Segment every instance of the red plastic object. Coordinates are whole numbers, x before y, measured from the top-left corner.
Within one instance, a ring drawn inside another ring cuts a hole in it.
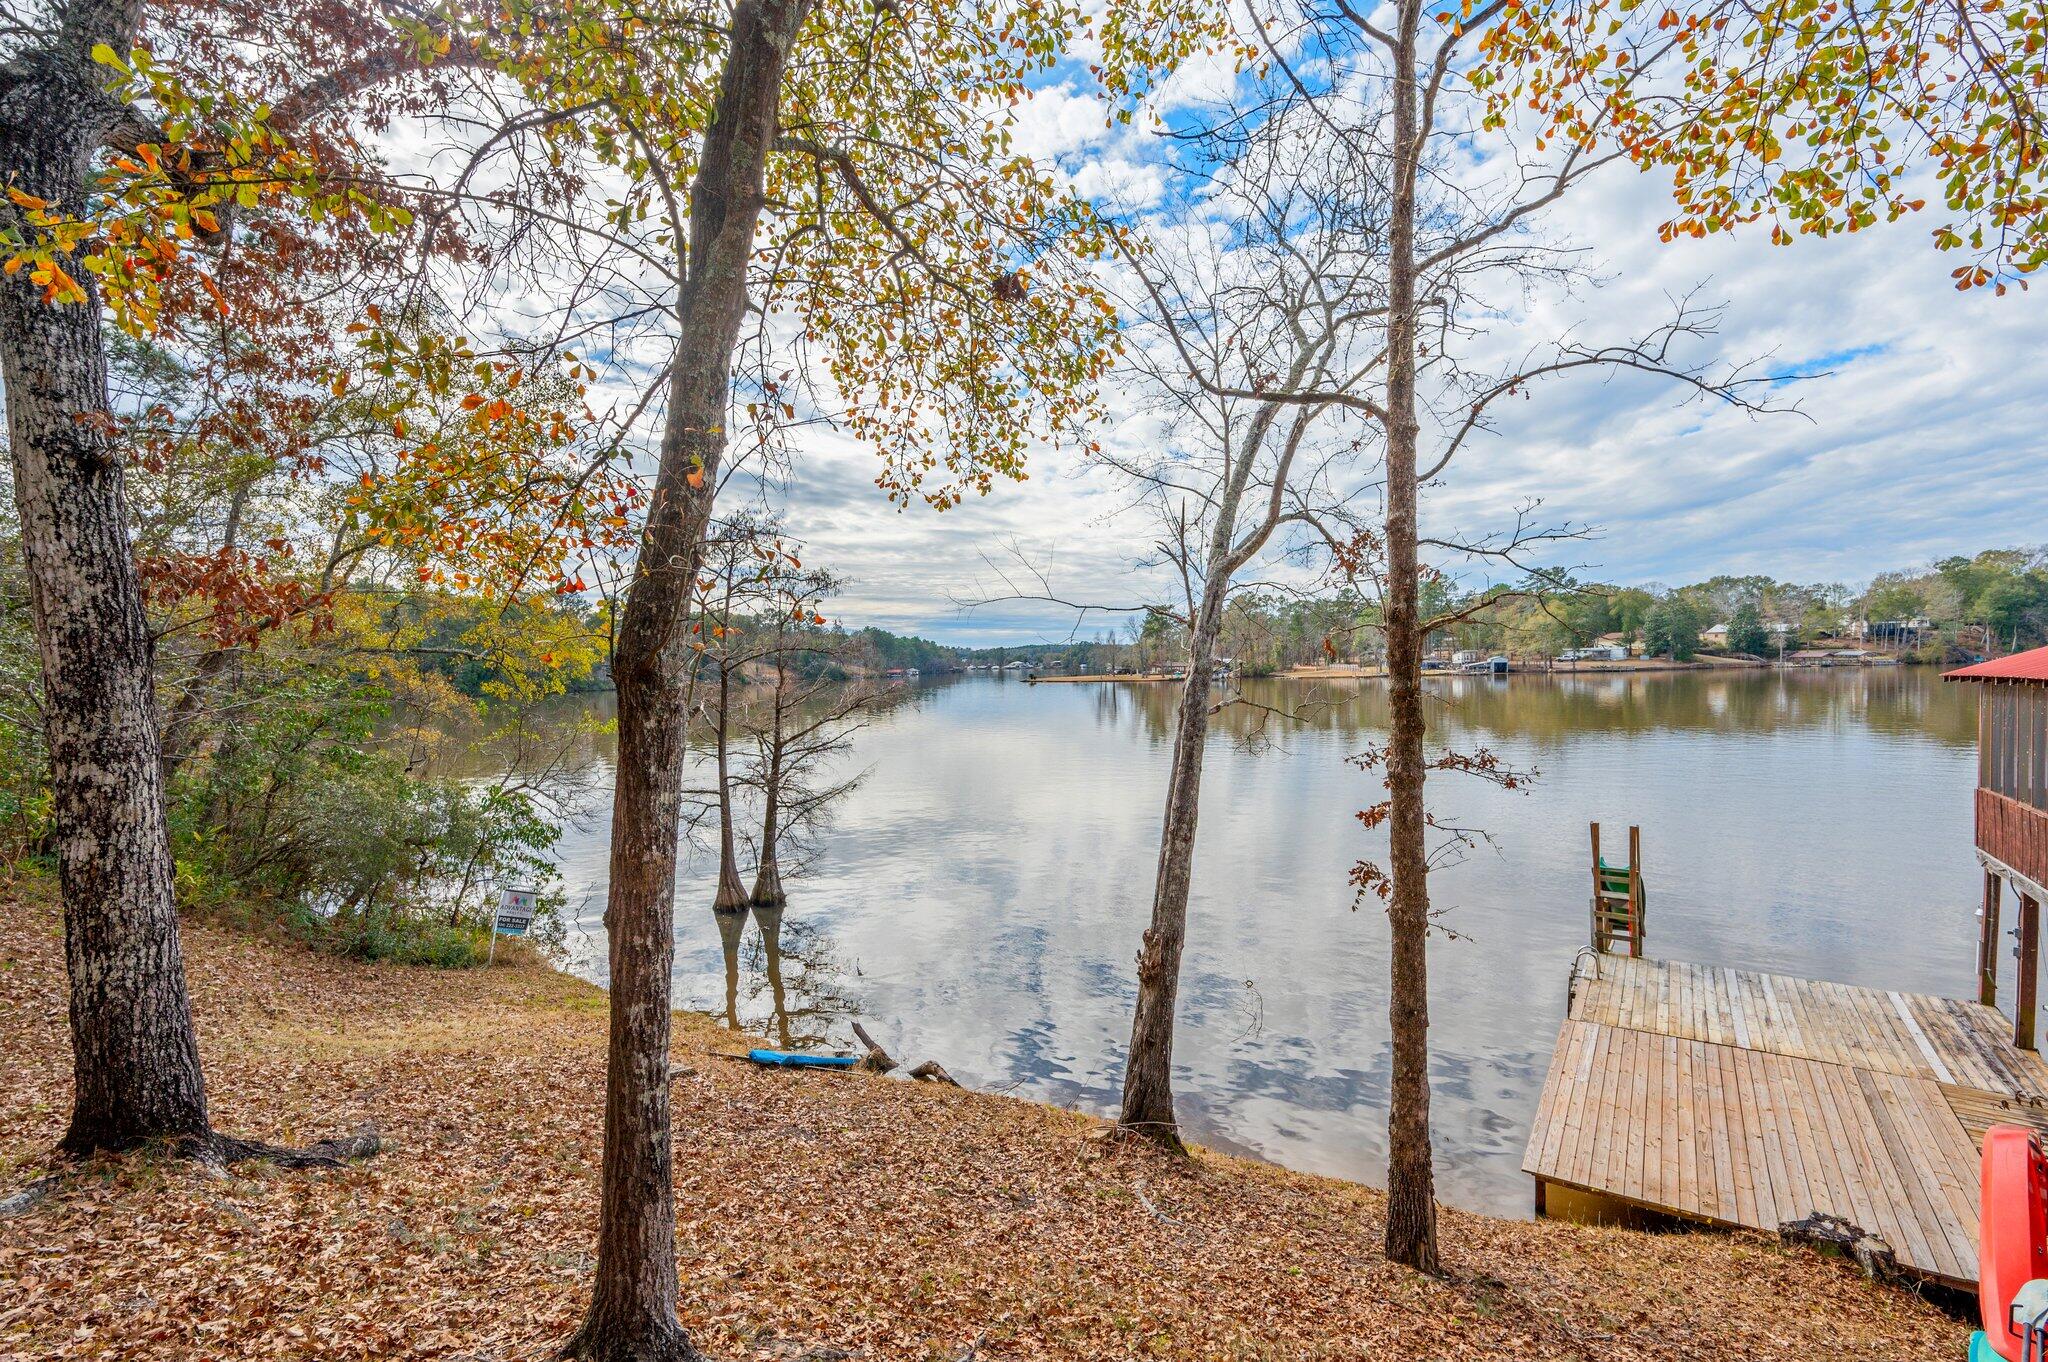
[[[2028,1281],[2048,1277],[2048,1159],[2037,1136],[2028,1129],[2012,1126],[1993,1126],[1985,1137],[1981,1167],[1979,1300],[1984,1332],[1993,1349],[2009,1362],[2022,1362],[2023,1339],[2011,1326],[2010,1305],[2019,1289]]]

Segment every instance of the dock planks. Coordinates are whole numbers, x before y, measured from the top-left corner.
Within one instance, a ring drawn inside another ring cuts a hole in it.
[[[1985,1129],[2002,1121],[2048,1130],[2048,1062],[2009,1044],[2007,1023],[1991,1008],[1949,999],[1677,962],[1599,955],[1580,968],[1533,1126],[1523,1168],[1537,1178],[1686,1218],[1766,1230],[1820,1211],[1838,1215],[1887,1240],[1905,1269],[1964,1288],[1976,1283],[1978,1156]]]

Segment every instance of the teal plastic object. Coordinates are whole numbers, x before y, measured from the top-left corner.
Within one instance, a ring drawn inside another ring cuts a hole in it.
[[[747,1058],[758,1065],[789,1068],[851,1069],[859,1062],[855,1057],[814,1055],[785,1052],[768,1049],[753,1049],[748,1052]]]
[[[1987,1335],[1981,1331],[1977,1331],[1972,1334],[1967,1362],[2006,1362],[1992,1347]]]

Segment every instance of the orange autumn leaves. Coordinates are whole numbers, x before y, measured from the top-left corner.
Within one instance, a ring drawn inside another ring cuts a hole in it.
[[[595,557],[631,548],[641,494],[605,444],[585,439],[594,418],[583,401],[594,371],[572,355],[533,370],[511,357],[478,355],[467,336],[446,336],[408,322],[390,323],[372,306],[369,321],[352,324],[363,378],[337,373],[332,388],[350,418],[391,434],[342,500],[342,523],[404,559],[418,582],[511,602],[538,593],[571,594],[593,585],[586,575]]]
[[[1808,1356],[1815,1327],[1847,1358],[1961,1358],[1968,1329],[1911,1293],[1869,1288],[1842,1261],[1745,1234],[1645,1234],[1445,1212],[1449,1277],[1422,1278],[1373,1252],[1386,1213],[1380,1191],[1199,1150],[1191,1162],[1099,1137],[1101,1122],[1041,1104],[862,1075],[790,1075],[709,1058],[753,1043],[703,1016],[678,1014],[675,1039],[676,1173],[687,1251],[679,1309],[702,1349],[732,1362],[965,1358],[1042,1361],[1456,1357],[1462,1362],[1566,1362],[1680,1355],[1776,1361]],[[245,1164],[225,1179],[146,1155],[94,1165],[28,1215],[0,1223],[0,1353],[24,1362],[289,1358],[341,1362],[544,1357],[560,1347],[587,1305],[602,1142],[605,995],[532,965],[451,971],[349,962],[187,920],[184,948],[217,1120],[274,1141],[374,1120],[386,1152],[345,1169],[295,1173]],[[43,1171],[35,1159],[61,1135],[72,1062],[65,1037],[62,929],[54,906],[0,899],[0,1016],[9,1017],[11,1101],[0,1105],[0,1145],[10,1193]]]
[[[111,95],[144,111],[141,121],[159,134],[158,140],[138,142],[108,156],[81,204],[55,204],[19,185],[5,186],[14,221],[0,220],[0,270],[11,275],[27,270],[48,305],[83,305],[90,299],[78,276],[91,275],[115,325],[136,338],[154,337],[166,321],[167,292],[179,274],[191,274],[221,316],[229,312],[229,301],[213,278],[191,258],[190,242],[222,234],[225,214],[279,209],[320,219],[359,216],[380,232],[410,223],[406,209],[381,202],[350,182],[321,174],[312,158],[273,130],[267,105],[243,101],[231,89],[199,87],[188,72],[173,72],[157,64],[146,47],[121,55],[102,42],[92,52],[93,61],[107,73]]]

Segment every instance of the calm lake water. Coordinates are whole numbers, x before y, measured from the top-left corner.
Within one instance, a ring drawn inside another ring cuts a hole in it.
[[[1629,822],[1642,825],[1648,889],[1647,950],[1662,956],[1957,996],[1970,989],[1978,875],[1970,852],[1975,696],[1923,668],[1856,671],[1437,679],[1434,737],[1541,772],[1526,796],[1450,775],[1432,781],[1432,806],[1444,821],[1485,828],[1494,840],[1431,880],[1445,928],[1431,951],[1435,1133],[1442,1195],[1465,1208],[1527,1215],[1532,1193],[1519,1161],[1564,1005],[1568,965],[1587,938],[1588,822],[1599,818],[1622,846]],[[691,851],[679,880],[675,999],[681,1007],[734,1011],[751,1028],[849,1045],[852,1011],[901,1059],[937,1058],[966,1085],[1113,1113],[1134,997],[1133,961],[1149,908],[1175,692],[1166,685],[1027,685],[1012,679],[972,677],[918,683],[859,735],[849,769],[865,770],[778,918],[722,923],[710,908],[714,855]],[[1385,846],[1352,816],[1379,796],[1377,781],[1345,761],[1385,732],[1385,692],[1374,682],[1266,682],[1247,687],[1252,699],[1282,707],[1318,702],[1307,722],[1279,724],[1241,706],[1226,712],[1208,758],[1176,1055],[1179,1113],[1194,1139],[1297,1168],[1380,1182],[1388,1072],[1386,922],[1377,902],[1354,909],[1346,871]],[[559,847],[578,922],[574,966],[601,983],[608,798]]]

